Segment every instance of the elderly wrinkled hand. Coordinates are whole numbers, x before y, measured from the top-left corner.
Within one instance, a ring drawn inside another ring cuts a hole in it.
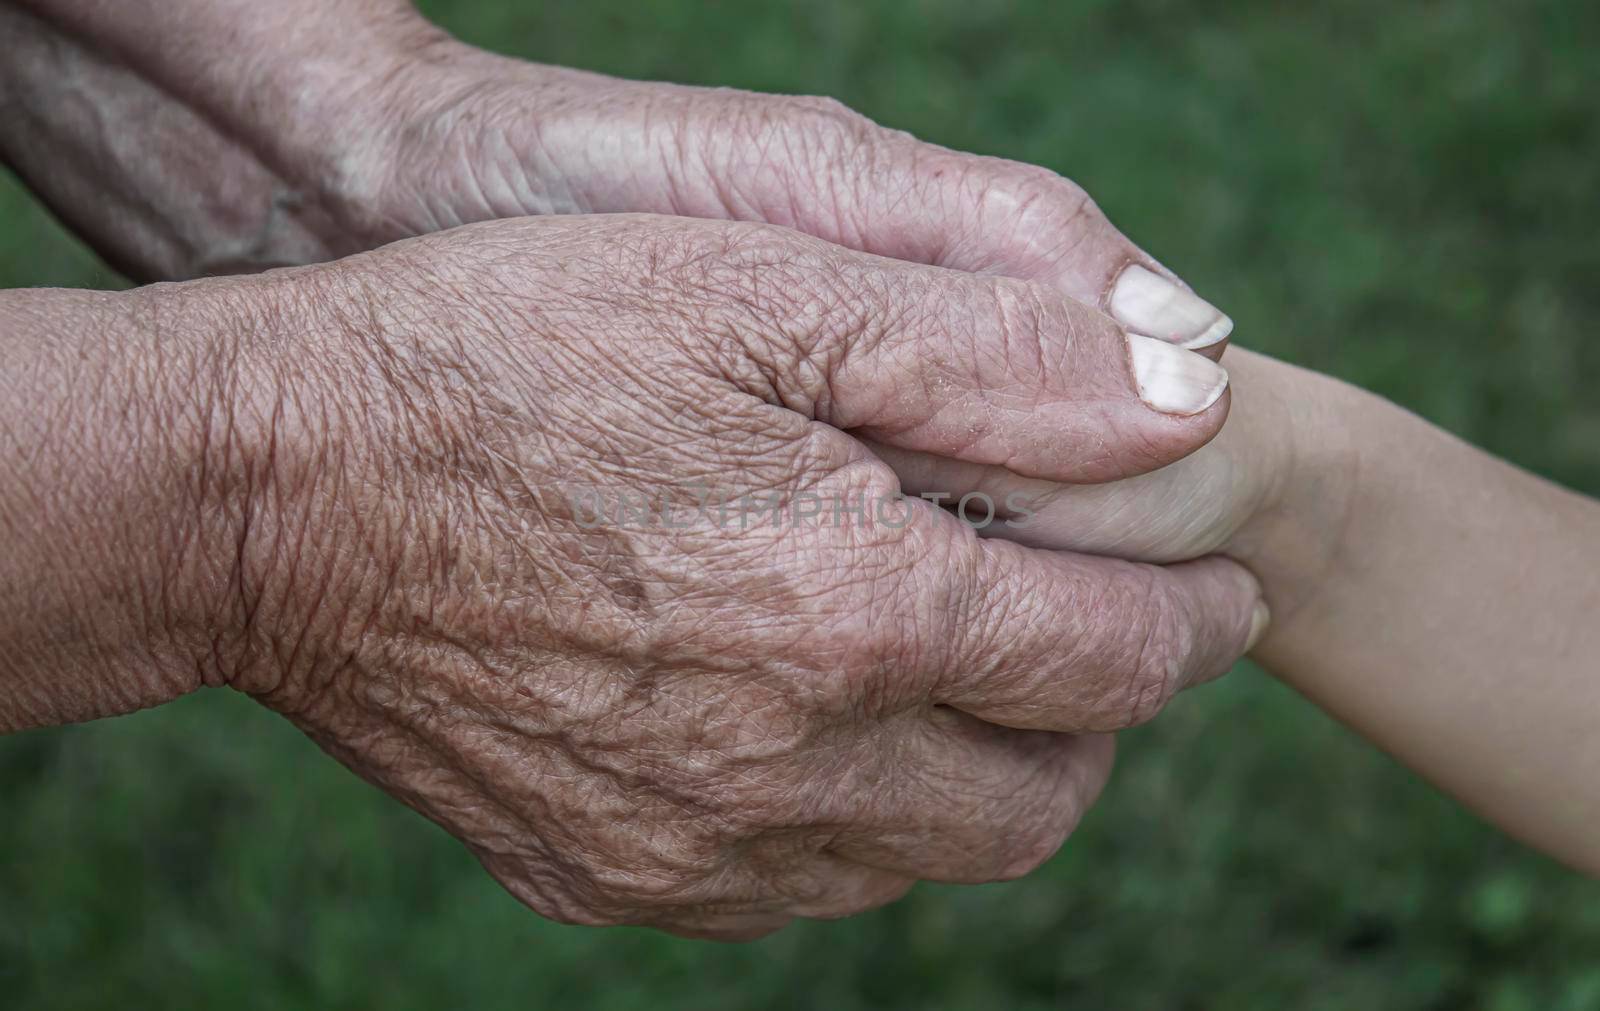
[[[404,245],[326,270],[331,302],[294,320],[311,370],[296,367],[270,473],[260,480],[247,583],[254,622],[230,679],[305,726],[333,752],[459,834],[518,896],[550,916],[586,922],[649,922],[688,932],[737,935],[772,928],[791,915],[838,916],[892,899],[915,878],[975,882],[1023,874],[1055,850],[1099,788],[1110,758],[1108,740],[1038,731],[1109,731],[1149,717],[1182,685],[1220,674],[1243,649],[1259,590],[1246,572],[1218,559],[1170,569],[1039,552],[978,538],[956,518],[920,503],[898,503],[895,475],[839,429],[859,430],[900,446],[1057,477],[1103,477],[1153,468],[1207,438],[1221,413],[1168,414],[1141,400],[1124,333],[1097,313],[1039,287],[877,260],[772,228],[651,218],[503,222]],[[608,504],[649,500],[687,516],[620,517]],[[718,503],[758,503],[732,520],[700,507],[709,487]]]
[[[1127,334],[1110,319],[1043,286],[879,259],[777,227],[646,216],[523,219],[470,226],[319,267],[95,297],[126,301],[130,319],[160,321],[165,415],[152,397],[136,414],[156,418],[167,444],[196,424],[194,465],[166,465],[191,522],[139,540],[157,546],[127,591],[93,598],[164,616],[168,637],[139,655],[188,658],[171,667],[244,690],[296,722],[339,758],[460,836],[514,894],[550,917],[589,923],[648,923],[691,934],[749,937],[798,916],[840,916],[892,899],[914,880],[984,881],[1024,874],[1054,851],[1104,783],[1112,731],[1150,717],[1181,687],[1222,673],[1245,647],[1260,589],[1248,572],[1220,558],[1164,567],[1030,549],[979,536],[952,513],[900,496],[896,475],[845,429],[883,444],[1057,480],[1100,480],[1146,472],[1190,452],[1214,434],[1226,411],[1219,370],[1192,352]],[[42,643],[11,660],[25,682],[39,685],[60,655]],[[126,685],[54,718],[115,712]],[[182,341],[210,365],[175,385]],[[12,692],[6,724],[38,722]],[[618,515],[617,502],[654,503],[643,515]],[[81,625],[126,630],[126,614]]]
[[[1257,581],[1220,558],[1162,568],[984,539],[949,510],[902,497],[894,453],[1049,483],[1110,481],[1158,470],[1210,440],[1228,412],[1227,374],[1190,348],[1218,355],[1232,324],[1116,231],[1078,186],[1045,169],[951,151],[876,125],[832,101],[628,81],[501,58],[447,39],[399,0],[286,3],[22,0],[0,7],[12,48],[4,89],[30,117],[26,145],[0,136],[0,153],[106,256],[139,278],[182,278],[336,259],[325,267],[99,297],[15,296],[26,348],[7,409],[23,410],[28,388],[62,390],[55,455],[24,439],[16,528],[43,523],[28,506],[93,446],[143,461],[104,461],[106,492],[15,555],[18,571],[53,573],[54,594],[18,578],[0,726],[19,727],[126,711],[210,683],[238,687],[290,717],[342,760],[459,835],[523,901],[561,920],[654,924],[685,933],[749,937],[797,916],[838,916],[889,900],[914,880],[983,881],[1020,875],[1056,849],[1108,775],[1112,730],[1149,718],[1181,687],[1224,672],[1260,624]],[[67,664],[85,674],[59,685],[47,673]]]
[[[637,212],[774,223],[869,253],[961,270],[1037,281],[1109,314],[1134,331],[1192,348],[1220,348],[1232,323],[1121,234],[1078,185],[1045,168],[947,149],[883,127],[833,100],[635,81],[501,57],[455,41],[422,19],[407,0],[289,0],[269,5],[227,0],[129,0],[113,6],[81,0],[19,0],[39,18],[0,7],[0,21],[16,54],[3,68],[32,129],[0,136],[0,153],[107,256],[141,279],[171,279],[323,260],[464,223],[523,215]],[[73,101],[51,101],[68,79]]]

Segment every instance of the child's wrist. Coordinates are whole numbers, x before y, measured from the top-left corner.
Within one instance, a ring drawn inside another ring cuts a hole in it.
[[[1224,551],[1250,568],[1261,579],[1276,629],[1282,627],[1323,589],[1343,553],[1343,542],[1360,495],[1363,419],[1383,404],[1380,399],[1329,377],[1254,354],[1244,362],[1227,362],[1256,395],[1268,399],[1258,411],[1268,474],[1261,506],[1230,541]]]

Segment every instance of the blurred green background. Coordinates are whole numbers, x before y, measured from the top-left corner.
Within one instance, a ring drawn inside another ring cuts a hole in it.
[[[0,742],[0,1004],[30,1008],[181,1006],[807,1008],[1600,1008],[1600,889],[1505,840],[1248,666],[1125,738],[1119,770],[1105,799],[1055,861],[1025,882],[981,888],[920,887],[905,903],[850,922],[801,925],[749,947],[687,943],[641,931],[568,929],[542,921],[502,894],[449,837],[356,780],[281,722],[242,698],[211,691],[156,712]],[[1079,179],[1122,227],[1236,317],[1238,340],[1377,390],[1504,456],[1590,493],[1600,493],[1600,242],[1599,5],[1589,2],[1341,3],[933,0],[766,5],[726,2],[436,0],[423,6],[467,40],[520,55],[638,77],[833,95],[882,121],[948,145],[1045,164]],[[109,286],[119,284],[9,180],[0,180],[0,284]]]

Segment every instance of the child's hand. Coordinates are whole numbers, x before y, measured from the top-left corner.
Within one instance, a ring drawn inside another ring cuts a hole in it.
[[[1149,562],[1178,562],[1217,552],[1230,555],[1258,570],[1276,614],[1301,601],[1300,583],[1324,567],[1334,552],[1350,497],[1356,457],[1337,412],[1359,407],[1359,392],[1338,382],[1252,352],[1234,348],[1227,357],[1234,397],[1228,422],[1215,440],[1184,460],[1138,478],[1097,485],[1074,485],[1024,478],[1000,467],[983,467],[874,445],[873,449],[895,466],[907,494],[945,495],[940,501],[953,505],[965,494],[980,492],[994,502],[997,518],[981,532],[1035,546],[1095,553]]]
[[[909,493],[986,494],[1003,511],[983,533],[1040,545],[1164,563],[1220,552],[1248,566],[1259,579],[1271,614],[1270,630],[1250,648],[1261,665],[1398,758],[1513,834],[1591,874],[1600,874],[1600,738],[1594,733],[1600,706],[1600,624],[1600,506],[1498,461],[1392,404],[1345,384],[1246,351],[1228,355],[1233,400],[1229,419],[1212,443],[1162,470],[1104,485],[1070,485],[1023,479],[999,467],[978,467],[882,449]]]

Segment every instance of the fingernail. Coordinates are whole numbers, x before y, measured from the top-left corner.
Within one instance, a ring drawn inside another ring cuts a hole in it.
[[[1143,266],[1132,264],[1122,272],[1111,294],[1110,309],[1112,316],[1133,331],[1190,349],[1209,347],[1227,338],[1233,329],[1232,320],[1198,296]]]
[[[1261,641],[1270,626],[1270,610],[1264,601],[1258,601],[1253,613],[1251,626],[1245,649],[1246,654],[1250,653]]]
[[[1164,413],[1183,415],[1197,414],[1207,409],[1219,398],[1228,385],[1228,374],[1222,367],[1200,355],[1160,340],[1136,334],[1129,334],[1128,341],[1139,396],[1150,406]]]

